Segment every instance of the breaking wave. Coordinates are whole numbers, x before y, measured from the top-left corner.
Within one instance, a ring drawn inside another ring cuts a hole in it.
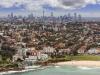
[[[47,67],[43,67],[35,66],[34,67],[28,66],[30,67],[26,67],[26,69],[21,71],[12,71],[0,72],[0,75],[7,75],[5,74],[9,75],[8,74],[18,73],[22,73],[35,70],[41,70],[46,68]]]
[[[83,70],[89,70],[96,69],[100,69],[100,67],[89,67],[79,66],[76,68]]]

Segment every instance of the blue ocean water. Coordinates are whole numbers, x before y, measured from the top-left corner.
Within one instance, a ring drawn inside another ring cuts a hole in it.
[[[96,67],[95,68],[93,67],[85,67],[77,66],[79,67],[69,66],[56,66],[52,67],[40,70],[36,70],[22,73],[8,74],[6,75],[100,75],[100,68]]]

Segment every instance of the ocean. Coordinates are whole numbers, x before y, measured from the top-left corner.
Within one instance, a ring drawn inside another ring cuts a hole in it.
[[[19,73],[7,74],[4,75],[100,75],[100,68],[98,67],[88,67],[76,66],[78,67],[72,66],[52,66],[54,67],[44,68],[46,69],[33,70],[25,72],[20,73],[22,72]]]

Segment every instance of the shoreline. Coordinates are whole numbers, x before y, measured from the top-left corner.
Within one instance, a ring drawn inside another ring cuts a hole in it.
[[[33,65],[35,66],[26,66],[25,69],[21,70],[16,70],[6,71],[0,72],[0,75],[10,74],[17,73],[29,72],[30,71],[41,70],[49,67],[53,65],[54,66],[58,67],[59,66],[74,66],[79,67],[77,66],[86,67],[99,67],[100,69],[100,61],[68,61],[64,62],[52,63],[52,65],[44,66],[39,65],[37,66]]]
[[[26,66],[28,67],[24,67],[26,68],[24,69],[20,71],[21,70],[16,70],[6,71],[0,72],[0,75],[3,75],[16,73],[22,73],[31,71],[40,70],[47,68],[49,66]]]
[[[1,68],[0,75],[10,74],[17,73],[29,72],[30,71],[40,70],[53,66],[51,65],[55,65],[53,63],[51,64],[45,64],[47,65],[43,64],[41,66],[41,62],[40,64],[31,66],[26,66],[23,68],[11,68],[7,69],[5,68]]]
[[[100,61],[68,61],[64,62],[59,62],[54,65],[59,66],[82,66],[85,67],[83,66],[90,67],[100,67]]]

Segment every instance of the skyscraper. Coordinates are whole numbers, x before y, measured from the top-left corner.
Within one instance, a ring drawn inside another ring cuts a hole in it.
[[[74,16],[73,19],[75,23],[77,20],[77,13],[74,13]]]
[[[12,19],[14,17],[13,12],[12,12],[10,16]]]
[[[68,12],[68,18],[72,17],[71,16],[70,12],[69,14]]]
[[[44,23],[45,11],[43,10],[42,22]]]
[[[78,16],[78,21],[81,22],[82,22],[82,17],[80,13]]]
[[[53,24],[54,22],[54,14],[55,13],[51,12],[51,20]]]
[[[72,19],[71,15],[72,14],[68,13],[68,21],[69,23]]]

